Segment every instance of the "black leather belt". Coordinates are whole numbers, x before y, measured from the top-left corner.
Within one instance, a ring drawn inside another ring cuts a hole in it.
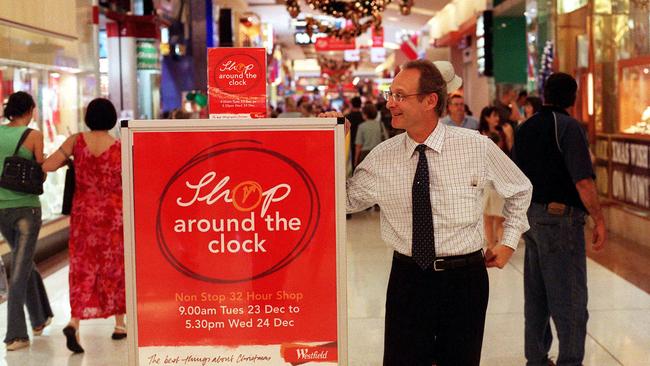
[[[479,264],[484,265],[483,249],[467,254],[455,256],[441,257],[436,258],[432,265],[428,270],[439,271],[452,270],[470,267],[478,267]],[[394,258],[400,261],[416,264],[412,257],[400,253],[396,251],[394,253]]]
[[[556,216],[571,216],[575,213],[582,212],[584,211],[579,208],[556,202],[552,202],[548,203],[533,203],[533,204],[541,206],[548,214]]]

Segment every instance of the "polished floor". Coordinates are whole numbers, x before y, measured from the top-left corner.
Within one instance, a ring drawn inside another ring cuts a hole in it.
[[[650,365],[650,295],[622,277],[597,262],[590,259],[588,265],[590,317],[586,347],[585,366],[627,365],[632,366]],[[380,241],[378,212],[368,211],[353,216],[347,223],[348,253],[349,365],[380,365],[383,345],[383,324],[385,292],[392,251]],[[21,366],[126,365],[126,341],[113,341],[109,338],[113,328],[113,319],[85,321],[81,327],[81,340],[87,352],[82,355],[72,355],[66,350],[61,330],[66,324],[69,311],[67,284],[67,267],[53,265],[45,281],[56,316],[51,326],[39,337],[35,337],[30,348],[7,353],[4,348],[0,348],[0,365]],[[481,364],[495,366],[524,365],[523,346],[523,247],[514,254],[511,264],[502,270],[490,269],[490,296]],[[0,334],[5,335],[6,303],[0,306]],[[550,355],[558,355],[555,343]],[[599,262],[603,262],[606,255],[601,253]]]

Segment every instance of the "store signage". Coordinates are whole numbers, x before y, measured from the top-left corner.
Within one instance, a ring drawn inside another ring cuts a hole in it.
[[[378,30],[377,29],[373,27],[372,30],[372,47],[383,48],[384,40],[384,33],[383,28],[382,28]]]
[[[137,315],[137,358],[140,365],[235,365],[338,364],[339,324],[337,285],[337,251],[335,130],[270,130],[248,125],[246,130],[209,131],[209,121],[199,121],[204,130],[194,132],[180,131],[134,132],[132,138],[132,165],[133,229],[134,277]]]
[[[355,49],[351,50],[344,50],[344,61],[347,62],[356,62],[360,61],[360,50],[358,49]]]
[[[492,38],[492,10],[486,10],[478,17],[476,25],[476,53],[478,73],[482,76],[493,76]]]
[[[371,63],[381,63],[385,62],[386,58],[386,49],[382,47],[383,48],[378,48],[374,47],[370,49],[370,59]]]
[[[137,70],[159,70],[160,68],[158,49],[156,47],[155,40],[143,39],[138,39],[136,42],[136,54]]]
[[[356,49],[356,42],[354,37],[348,40],[336,38],[337,37],[322,37],[317,39],[315,43],[315,47],[316,51],[340,51],[347,50]]]
[[[266,116],[266,52],[264,48],[235,48],[226,47],[222,48],[208,48],[208,78],[209,114],[211,119],[226,118],[262,118]]]
[[[640,207],[644,209],[650,209],[650,142],[630,140],[622,140],[612,139],[611,146],[612,155],[611,159],[612,167],[612,194],[613,198],[628,204]]]

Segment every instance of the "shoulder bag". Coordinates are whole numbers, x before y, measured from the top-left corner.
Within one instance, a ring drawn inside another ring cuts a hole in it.
[[[17,155],[20,147],[32,130],[28,127],[24,132],[19,140],[14,152],[13,156],[9,156],[5,158],[3,171],[0,177],[0,187],[19,192],[41,195],[43,192],[43,184],[45,176],[40,164],[34,160],[23,158]]]
[[[62,209],[61,213],[65,215],[70,215],[72,210],[72,206],[75,187],[75,174],[74,165],[72,160],[68,159],[67,162],[67,171],[66,171],[64,188],[62,205]]]

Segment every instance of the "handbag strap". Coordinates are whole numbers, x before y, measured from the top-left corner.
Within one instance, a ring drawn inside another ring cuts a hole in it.
[[[27,128],[23,133],[20,138],[18,142],[13,155],[17,155],[20,147],[26,139],[32,130],[31,128]]]

